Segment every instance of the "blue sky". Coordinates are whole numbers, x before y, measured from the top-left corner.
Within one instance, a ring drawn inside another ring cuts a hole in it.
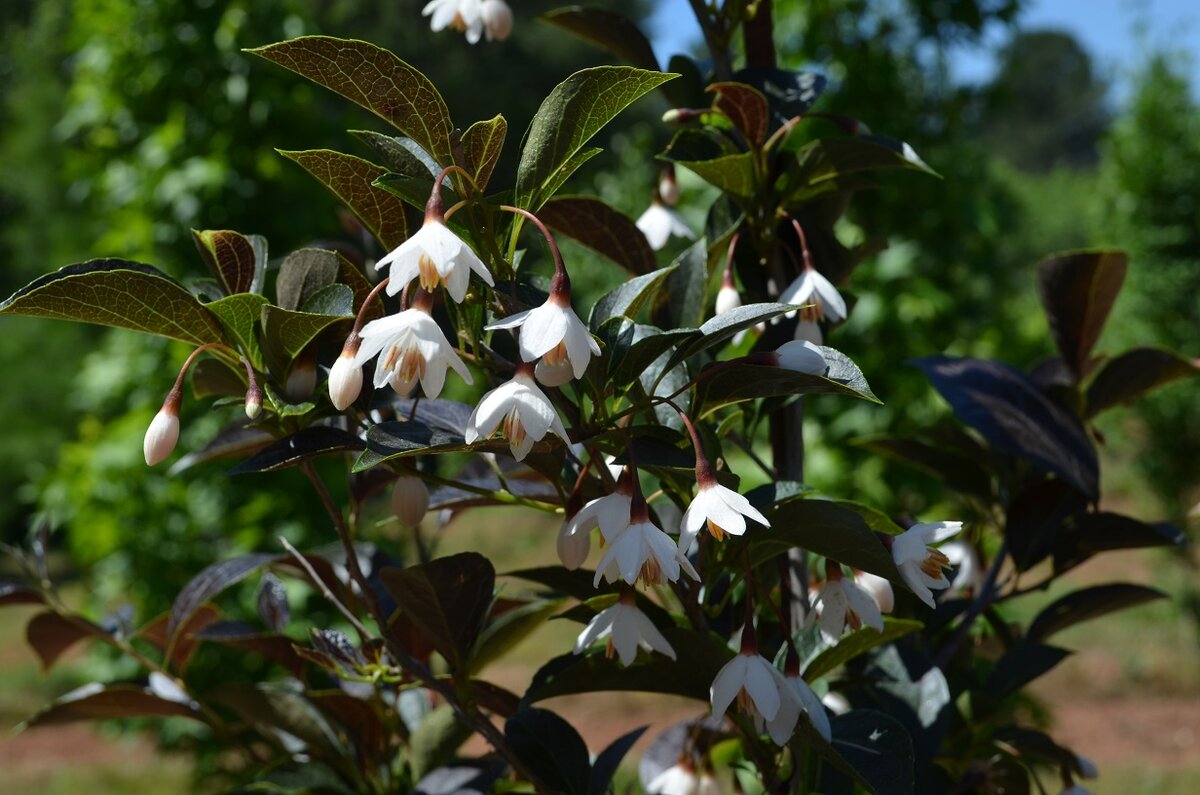
[[[1054,28],[1067,30],[1081,40],[1093,56],[1099,69],[1115,83],[1118,100],[1122,95],[1122,80],[1129,70],[1139,64],[1144,50],[1166,46],[1192,53],[1191,66],[1194,88],[1200,88],[1200,28],[1200,0],[1031,0],[1021,18],[1024,28]],[[652,24],[653,44],[662,61],[672,53],[683,51],[700,36],[687,0],[660,0]],[[1005,42],[1006,33],[996,28],[987,37],[990,52],[962,51],[954,59],[956,71],[962,80],[972,82],[985,81],[995,68],[992,52]]]

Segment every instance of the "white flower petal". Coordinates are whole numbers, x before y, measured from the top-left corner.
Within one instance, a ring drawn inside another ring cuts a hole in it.
[[[712,704],[714,717],[723,716],[743,686],[750,658],[742,654],[737,654],[719,671],[710,688],[710,700]]]

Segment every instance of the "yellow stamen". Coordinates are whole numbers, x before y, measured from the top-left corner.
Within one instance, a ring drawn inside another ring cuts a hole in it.
[[[517,409],[514,407],[505,418],[503,429],[504,436],[509,440],[511,445],[515,447],[519,447],[525,439],[527,435],[526,431],[521,421]]]
[[[397,376],[400,380],[409,383],[416,379],[424,379],[426,371],[426,360],[415,346],[405,350],[400,360]]]
[[[711,518],[707,520],[707,526],[711,536],[718,541],[723,541],[727,534],[725,530],[716,524]]]
[[[564,342],[559,342],[555,347],[543,355],[543,363],[549,366],[555,366],[563,364],[567,359],[567,352]]]
[[[927,547],[928,555],[921,564],[920,568],[924,573],[933,578],[938,578],[942,576],[942,570],[951,568],[951,563],[948,557],[938,549],[931,547]]]
[[[613,640],[611,636],[607,640],[605,651],[605,657],[608,659],[612,659],[615,655],[615,649]]]
[[[437,287],[441,280],[441,276],[432,260],[427,255],[423,254],[419,257],[418,263],[420,286],[427,291],[432,291]]]
[[[662,578],[661,566],[656,558],[650,557],[643,565],[639,574],[639,579],[643,584],[647,588],[660,582]]]

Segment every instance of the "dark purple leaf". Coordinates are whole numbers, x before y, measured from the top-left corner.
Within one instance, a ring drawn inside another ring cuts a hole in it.
[[[1200,375],[1200,362],[1188,359],[1170,351],[1152,348],[1135,348],[1106,361],[1087,389],[1087,413],[1089,417],[1120,404],[1128,404],[1159,387],[1176,380]]]
[[[262,576],[258,593],[256,606],[259,617],[267,627],[277,632],[283,632],[290,620],[290,607],[286,591],[282,582],[273,575],[268,572]]]
[[[261,288],[262,274],[267,263],[260,260],[259,254],[253,241],[240,233],[228,230],[202,231],[192,230],[193,239],[203,259],[227,295],[255,292],[257,288]]]
[[[92,683],[65,694],[48,707],[23,723],[21,728],[57,725],[81,721],[134,717],[183,717],[199,719],[198,713],[190,707],[177,701],[163,698],[143,687],[129,684],[108,684]]]
[[[625,756],[636,742],[641,738],[649,726],[643,726],[627,733],[615,740],[598,755],[592,765],[589,790],[590,795],[607,795],[613,777]]]
[[[41,660],[44,670],[48,671],[64,652],[78,642],[87,638],[106,637],[107,633],[100,627],[85,619],[75,616],[68,618],[51,611],[46,611],[33,615],[26,627],[26,639]]]
[[[576,730],[565,720],[551,711],[533,707],[523,707],[505,722],[505,737],[515,755],[534,772],[552,792],[568,795],[587,795],[591,770],[588,749]]]
[[[645,237],[630,218],[597,198],[584,196],[561,196],[550,200],[539,210],[539,216],[548,227],[575,240],[584,246],[609,259],[633,275],[650,274],[656,267],[656,258]]]
[[[278,555],[263,553],[256,553],[241,556],[211,564],[194,577],[177,596],[171,610],[167,630],[167,636],[171,644],[175,641],[181,627],[206,603],[225,590],[277,559]]]
[[[281,665],[294,676],[300,676],[303,668],[303,659],[297,654],[292,640],[283,635],[275,633],[266,633],[244,622],[230,621],[219,621],[208,625],[192,636],[196,640],[208,641],[259,654]]]
[[[1124,252],[1112,250],[1070,252],[1049,257],[1038,264],[1038,290],[1049,321],[1052,335],[1065,361],[1079,380],[1087,374],[1089,357],[1120,290],[1127,271],[1128,257]]]
[[[1147,523],[1122,515],[1107,512],[1080,513],[1060,531],[1054,545],[1054,566],[1056,572],[1061,572],[1081,563],[1096,554],[1106,551],[1187,544],[1186,537],[1179,528],[1168,523]]]
[[[748,84],[736,82],[717,82],[709,85],[706,91],[718,93],[713,106],[730,120],[734,126],[746,139],[751,146],[761,146],[766,138],[770,120],[767,100],[761,92]]]
[[[296,466],[319,456],[335,453],[361,451],[366,444],[355,435],[343,429],[322,425],[308,427],[275,442],[229,470],[229,474],[239,474],[272,471]]]
[[[1031,642],[1040,642],[1054,634],[1076,624],[1119,610],[1166,598],[1167,594],[1156,589],[1140,585],[1124,583],[1113,583],[1080,589],[1064,596],[1042,610],[1032,622],[1027,632],[1027,639]]]

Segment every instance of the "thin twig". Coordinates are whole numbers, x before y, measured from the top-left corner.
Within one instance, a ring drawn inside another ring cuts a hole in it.
[[[340,611],[355,629],[364,643],[371,639],[371,635],[357,618],[332,592],[328,586],[302,554],[281,535],[279,540],[283,547],[289,552],[318,588],[323,596]]]

